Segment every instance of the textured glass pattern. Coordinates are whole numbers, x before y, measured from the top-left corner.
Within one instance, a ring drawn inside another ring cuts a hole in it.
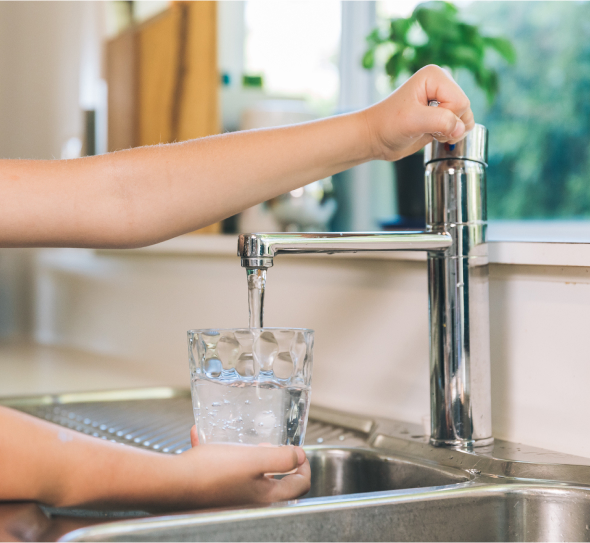
[[[313,331],[304,329],[266,328],[248,328],[244,329],[222,329],[192,330],[188,332],[189,360],[191,375],[191,389],[195,419],[201,443],[216,443],[225,442],[281,445],[285,444],[302,445],[304,440],[310,398],[313,342]]]

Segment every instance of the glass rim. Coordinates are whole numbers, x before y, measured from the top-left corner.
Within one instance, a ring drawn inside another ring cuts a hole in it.
[[[258,327],[254,328],[246,327],[239,327],[235,328],[219,328],[197,329],[189,329],[187,333],[197,334],[195,333],[218,332],[247,331],[252,330],[261,331],[290,331],[311,333],[312,334],[316,332],[312,329],[302,328],[280,327]]]

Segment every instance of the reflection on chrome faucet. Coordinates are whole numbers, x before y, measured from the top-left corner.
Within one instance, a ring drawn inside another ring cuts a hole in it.
[[[257,270],[265,270],[273,266],[274,257],[281,254],[324,253],[328,254],[379,251],[427,251],[430,330],[431,403],[431,443],[438,446],[465,447],[489,445],[492,441],[491,420],[489,321],[486,189],[487,129],[477,124],[464,140],[452,146],[434,141],[426,149],[426,231],[383,233],[260,233],[239,235],[238,254],[250,277]]]

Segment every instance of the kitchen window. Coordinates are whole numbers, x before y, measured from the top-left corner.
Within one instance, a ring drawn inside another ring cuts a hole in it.
[[[245,25],[246,29],[244,62],[246,73],[263,75],[265,92],[271,95],[306,99],[315,110],[323,114],[333,113],[337,103],[339,86],[338,57],[340,47],[341,13],[340,1],[334,0],[318,1],[299,1],[253,0],[245,3]]]
[[[494,103],[489,106],[483,93],[475,85],[470,74],[458,72],[455,77],[471,98],[476,119],[490,129],[490,154],[488,174],[488,206],[492,238],[545,241],[590,241],[590,1],[560,2],[458,1],[457,5],[466,19],[481,26],[485,32],[503,35],[511,40],[517,50],[517,63],[511,66],[490,54],[488,61],[499,71],[500,91]],[[364,37],[375,24],[387,26],[389,17],[409,16],[418,1],[380,0],[376,2],[308,2],[256,0],[244,3],[244,72],[263,75],[265,96],[303,98],[321,115],[328,115],[349,107],[361,107],[387,95],[392,89],[382,68],[372,71],[374,95],[362,91],[363,70],[353,70],[365,45]],[[343,219],[333,226],[337,229],[375,229],[396,210],[391,167],[381,164],[357,175],[358,179],[341,183],[343,201],[337,216]],[[367,103],[349,104],[343,95],[357,84]],[[374,18],[369,24],[362,16],[346,14],[357,9],[353,4],[358,4],[359,15],[373,8]],[[338,58],[343,55],[353,55],[354,59]],[[348,61],[348,73],[341,71]]]
[[[500,220],[493,235],[505,239],[509,237],[537,240],[590,241],[590,2],[536,2],[474,2],[465,6],[465,13],[479,23],[510,38],[516,47],[518,58],[515,66],[498,65],[501,89],[495,103],[488,108],[481,93],[475,90],[471,81],[461,75],[458,80],[470,94],[476,118],[490,129],[490,152],[488,186],[488,200],[490,220]],[[527,220],[519,225],[516,220]]]
[[[477,88],[469,74],[458,72],[455,77],[469,95],[477,121],[490,129],[490,152],[488,174],[488,208],[491,225],[491,236],[495,238],[558,241],[590,241],[590,2],[542,2],[477,1],[457,3],[462,15],[488,32],[505,36],[511,40],[517,51],[516,65],[510,65],[491,55],[488,60],[499,71],[500,91],[493,105],[488,105],[482,91]],[[405,16],[397,2],[383,1],[377,5],[378,18],[382,25],[388,16]],[[384,76],[377,75],[377,83],[380,94],[384,92]]]

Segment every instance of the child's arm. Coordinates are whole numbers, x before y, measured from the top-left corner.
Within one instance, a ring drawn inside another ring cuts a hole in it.
[[[458,85],[438,67],[430,66],[420,71],[385,100],[363,111],[288,127],[232,133],[175,144],[140,148],[94,157],[64,161],[0,160],[0,246],[134,247],[155,243],[215,222],[253,205],[311,182],[373,159],[396,160],[416,151],[431,141],[433,132],[442,141],[458,139],[474,125],[469,101]],[[440,108],[427,107],[428,100],[439,100]]]
[[[310,469],[303,450],[297,447],[258,447],[238,445],[211,445],[199,446],[175,456],[145,451],[88,436],[4,407],[0,407],[0,501],[16,501],[29,500],[55,506],[79,506],[105,508],[131,508],[149,510],[180,509],[274,502],[298,497],[310,488]],[[296,468],[297,472],[280,480],[265,477],[264,473],[284,473]]]

